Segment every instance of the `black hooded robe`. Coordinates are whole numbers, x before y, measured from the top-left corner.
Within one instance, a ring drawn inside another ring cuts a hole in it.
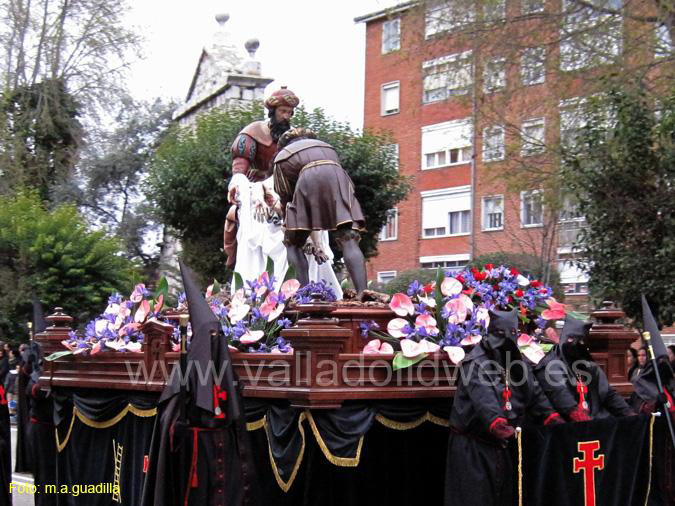
[[[495,369],[496,362],[489,351],[478,344],[462,362],[460,374],[461,379],[455,397],[450,419],[451,430],[448,444],[445,495],[445,506],[492,506],[511,505],[516,498],[513,459],[510,453],[515,451],[514,445],[508,444],[489,433],[489,427],[498,418],[505,418],[512,427],[543,422],[554,416],[555,412],[539,387],[528,367],[520,385],[511,387],[510,410],[505,409],[504,393],[504,383],[501,379],[502,372]]]
[[[562,349],[562,345],[556,345],[534,368],[535,374],[540,385],[553,406],[558,412],[567,418],[571,411],[578,408],[580,399],[577,377]],[[586,378],[585,385],[587,389],[585,396],[588,406],[588,413],[593,419],[614,416],[628,416],[635,414],[628,404],[611,386],[604,371],[594,361],[584,360],[576,364],[577,371]]]

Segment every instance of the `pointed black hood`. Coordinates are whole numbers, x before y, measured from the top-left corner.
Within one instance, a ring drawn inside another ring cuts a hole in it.
[[[44,332],[48,326],[46,321],[44,315],[43,307],[39,299],[34,295],[32,299],[33,311],[33,333],[36,334]]]
[[[559,341],[563,356],[566,362],[570,365],[580,360],[589,362],[593,361],[587,342],[593,323],[575,318],[568,315],[566,317]]]
[[[507,311],[493,310],[488,313],[490,318],[486,337],[484,340],[486,348],[494,350],[507,346],[511,346],[510,342],[517,346],[518,329],[519,323],[517,310]]]
[[[641,295],[642,304],[643,320],[644,330],[650,333],[650,337],[655,357],[658,358],[663,356],[667,356],[667,350],[662,338],[657,324],[646,298],[644,294]]]
[[[222,331],[221,324],[209,306],[195,280],[195,275],[192,270],[179,260],[192,329],[192,336],[187,356],[187,380],[189,399],[188,405],[196,407],[213,415],[219,415],[216,411],[216,390],[226,391],[227,396],[227,407],[226,420],[231,421],[238,419],[241,415],[238,392],[226,339]],[[166,387],[160,399],[161,403],[179,393],[180,389],[179,375],[173,375],[173,382]],[[195,420],[194,412],[188,416]]]

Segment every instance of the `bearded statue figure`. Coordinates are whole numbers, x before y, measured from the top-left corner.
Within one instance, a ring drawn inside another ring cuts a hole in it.
[[[234,140],[231,147],[232,159],[232,177],[228,185],[228,201],[231,205],[226,218],[224,233],[224,250],[227,257],[227,267],[240,274],[244,280],[256,279],[265,269],[268,257],[274,261],[274,272],[278,280],[282,280],[288,266],[281,225],[281,218],[277,212],[279,197],[274,190],[272,174],[274,158],[277,154],[279,138],[291,128],[290,123],[300,99],[290,90],[282,86],[263,102],[268,112],[268,120],[255,121],[244,128]],[[325,234],[322,245],[328,261],[319,265],[313,257],[309,258],[311,279],[316,280],[324,279],[333,289],[340,298],[342,294],[339,283],[332,269],[332,253],[328,245],[328,238]]]

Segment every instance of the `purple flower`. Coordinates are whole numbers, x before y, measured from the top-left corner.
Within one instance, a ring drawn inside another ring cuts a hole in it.
[[[361,337],[365,338],[368,337],[369,332],[374,329],[376,330],[380,328],[378,324],[375,321],[371,320],[372,321],[365,322],[361,322],[359,325]]]
[[[122,299],[121,295],[118,293],[114,293],[109,297],[108,301],[108,305],[115,304],[120,304],[120,303]]]
[[[292,323],[290,319],[286,318],[280,318],[277,322],[278,325],[283,328],[287,328],[291,326]],[[279,336],[278,340],[282,340],[281,336],[280,338]]]

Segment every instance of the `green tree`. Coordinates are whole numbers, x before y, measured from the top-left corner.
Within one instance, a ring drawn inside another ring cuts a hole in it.
[[[665,99],[655,113],[653,103],[641,87],[631,90],[613,90],[592,101],[585,126],[575,138],[575,150],[569,150],[564,170],[570,190],[578,196],[579,209],[589,225],[582,232],[578,246],[582,265],[588,268],[591,277],[590,290],[595,297],[616,300],[630,317],[641,319],[640,293],[645,293],[661,323],[669,325],[673,322],[675,303],[675,272],[671,266],[675,250],[675,94]]]
[[[31,319],[31,297],[34,293],[47,308],[62,307],[80,323],[84,323],[103,309],[110,293],[114,291],[126,292],[131,285],[136,272],[134,265],[120,254],[120,243],[100,231],[90,232],[87,228],[86,223],[73,205],[61,205],[52,210],[46,209],[35,192],[17,194],[13,197],[0,197],[0,333],[4,339],[20,340],[26,336],[25,322]]]
[[[201,117],[193,129],[174,128],[170,130],[157,151],[148,177],[148,194],[156,206],[162,221],[177,231],[189,263],[205,277],[223,279],[225,258],[222,248],[223,223],[229,207],[226,196],[227,184],[231,176],[231,143],[242,128],[251,122],[265,117],[261,104],[255,103],[234,110],[211,112]],[[399,175],[393,153],[384,147],[390,142],[385,135],[368,132],[360,133],[353,131],[348,125],[331,120],[320,110],[309,112],[299,108],[293,119],[293,125],[312,128],[321,139],[336,147],[345,169],[354,181],[357,196],[366,217],[368,231],[363,235],[361,246],[366,256],[376,254],[377,242],[376,237],[385,221],[387,211],[404,198],[409,189],[409,183]]]
[[[153,244],[151,238],[161,234],[161,225],[154,220],[153,209],[143,194],[142,183],[147,174],[147,169],[154,152],[169,125],[174,104],[158,100],[153,103],[134,102],[131,98],[124,101],[116,118],[116,127],[109,131],[97,132],[83,150],[77,169],[77,178],[61,188],[59,198],[75,202],[91,223],[120,238],[124,246],[125,257],[142,262],[144,270],[144,279],[149,280],[155,277],[159,255],[156,239]]]

